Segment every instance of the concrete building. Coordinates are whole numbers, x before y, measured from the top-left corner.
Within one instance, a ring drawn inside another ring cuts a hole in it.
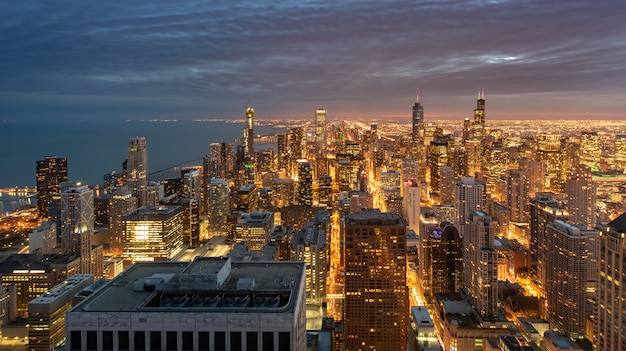
[[[30,232],[28,239],[29,249],[29,253],[33,253],[37,250],[41,250],[41,254],[50,254],[54,253],[54,249],[56,245],[57,231],[56,224],[53,222],[47,222],[43,222],[39,227],[35,228],[31,234]]]
[[[457,182],[455,186],[455,206],[457,210],[457,217],[454,224],[458,227],[460,234],[464,235],[466,226],[469,222],[469,213],[474,210],[481,210],[483,206],[483,190],[484,188],[482,184],[477,183],[473,177],[461,177]]]
[[[156,262],[135,264],[69,311],[66,317],[67,350],[141,350],[145,349],[190,350],[247,350],[304,351],[306,346],[305,277],[304,263],[299,262],[233,262],[228,258],[197,258],[191,262]]]
[[[138,199],[138,206],[143,206],[147,205],[147,189],[148,183],[147,179],[148,171],[148,160],[146,138],[137,136],[129,140],[128,155],[126,162],[126,179],[125,183],[131,191]]]
[[[329,262],[329,248],[326,244],[326,231],[317,227],[310,222],[301,230],[294,235],[292,243],[292,247],[293,253],[292,260],[297,261],[304,261],[306,265],[306,281],[307,303],[312,304],[320,305],[326,300],[326,280]]]
[[[94,282],[94,276],[90,274],[76,274],[46,292],[28,303],[28,328],[29,350],[42,351],[47,351],[55,348],[61,345],[65,340],[65,314],[72,306],[72,299],[74,295]]]
[[[266,244],[270,241],[270,236],[274,222],[274,214],[270,212],[242,212],[237,220],[236,233],[236,240],[239,242],[245,242],[251,251],[261,251]]]

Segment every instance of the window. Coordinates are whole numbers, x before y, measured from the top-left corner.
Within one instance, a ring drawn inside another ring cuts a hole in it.
[[[143,331],[135,331],[134,334],[134,349],[137,350],[145,350],[146,347],[145,342],[145,332]]]
[[[189,331],[183,331],[182,334],[182,350],[185,351],[192,351],[193,349],[193,332]]]
[[[177,351],[177,332],[175,331],[167,331],[166,334],[166,350],[171,351]]]
[[[108,351],[113,350],[113,332],[111,331],[102,331],[102,347],[104,351]]]
[[[129,350],[130,343],[129,342],[129,332],[127,331],[119,331],[118,334],[118,348],[120,351],[124,351]]]
[[[209,350],[210,332],[198,332],[198,349],[203,351],[207,351]]]
[[[247,332],[246,335],[246,350],[249,351],[258,351],[258,336],[257,332]]]
[[[97,332],[95,331],[87,331],[87,350],[97,350],[98,344],[97,336]]]
[[[70,347],[72,351],[80,351],[82,347],[81,346],[81,332],[79,331],[71,331],[70,336]]]
[[[290,333],[288,332],[279,332],[279,351],[289,351],[290,349]]]
[[[226,351],[226,333],[224,332],[216,332],[214,333],[215,343],[215,351]]]
[[[262,350],[265,351],[273,351],[274,349],[274,337],[273,332],[263,332],[262,337]]]
[[[150,334],[150,349],[156,351],[160,351],[161,349],[161,332],[159,331],[151,331]]]
[[[231,332],[230,335],[230,350],[233,351],[241,351],[242,347],[241,332]]]

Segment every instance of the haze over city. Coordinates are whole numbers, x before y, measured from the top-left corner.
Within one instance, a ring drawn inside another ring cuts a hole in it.
[[[143,1],[124,2],[38,1],[1,3],[0,10],[4,18],[0,27],[0,65],[3,78],[0,84],[0,120],[78,119],[205,118],[240,118],[248,98],[259,119],[307,117],[312,109],[322,104],[329,112],[329,118],[371,117],[408,117],[417,87],[428,118],[469,118],[478,86],[486,89],[490,119],[623,119],[626,108],[626,87],[622,82],[626,69],[622,62],[626,49],[626,2],[554,1],[348,1],[336,2],[314,1],[227,1],[175,2]]]

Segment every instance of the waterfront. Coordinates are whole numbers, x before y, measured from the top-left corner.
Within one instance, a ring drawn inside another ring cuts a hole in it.
[[[145,136],[147,141],[150,173],[198,161],[208,152],[210,143],[222,141],[232,143],[241,136],[243,121],[221,121],[211,120],[195,121],[149,120],[144,121],[93,121],[63,122],[49,121],[36,123],[18,122],[0,122],[0,163],[7,165],[0,174],[0,187],[33,187],[35,183],[35,161],[51,155],[68,158],[68,168],[69,180],[82,182],[91,186],[102,184],[103,175],[113,170],[121,171],[122,165],[127,156],[128,140],[135,136]],[[273,133],[282,129],[259,126],[255,130],[256,134]]]

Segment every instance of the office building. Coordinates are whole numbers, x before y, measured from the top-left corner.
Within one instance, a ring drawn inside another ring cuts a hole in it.
[[[403,208],[405,215],[403,216],[407,219],[408,229],[412,230],[419,235],[420,209],[420,188],[418,185],[416,180],[412,179],[404,180],[403,187]]]
[[[484,139],[486,135],[485,132],[485,95],[484,88],[480,88],[478,92],[477,101],[477,106],[474,112],[474,119],[472,125],[472,129],[473,135],[476,139],[480,140]]]
[[[298,204],[308,206],[312,206],[313,195],[312,168],[310,162],[303,160],[298,160],[298,183],[296,196],[296,200]]]
[[[148,183],[147,179],[148,173],[148,162],[146,138],[137,136],[129,140],[128,155],[126,163],[126,179],[125,183],[131,191],[138,199],[138,206],[143,206],[147,205],[147,189]]]
[[[241,186],[235,193],[235,202],[234,204],[239,211],[246,212],[252,212],[257,210],[258,206],[259,198],[258,189],[254,183],[249,183]]]
[[[270,240],[270,236],[274,223],[274,214],[270,212],[244,212],[239,215],[236,227],[236,236],[237,242],[245,242],[251,251],[262,251],[264,247]]]
[[[110,251],[112,255],[121,256],[123,251],[124,231],[123,232],[122,219],[123,215],[137,208],[138,204],[137,198],[132,195],[132,193],[127,186],[123,186],[117,188],[113,194],[113,197],[110,209],[111,220],[110,225],[111,230]]]
[[[81,258],[81,273],[97,275],[92,269],[91,255],[94,231],[94,198],[93,191],[88,186],[73,182],[65,182],[61,184],[61,233],[63,254],[78,254]]]
[[[595,329],[595,343],[598,350],[626,351],[626,335],[623,330],[626,323],[626,307],[624,307],[626,292],[626,212],[607,224],[606,230],[600,233],[598,244],[598,264],[599,270],[597,310]]]
[[[449,166],[443,166],[440,170],[440,182],[438,191],[439,193],[439,199],[441,204],[452,205],[454,202],[454,193],[455,175],[455,171],[453,167]]]
[[[58,193],[60,184],[68,180],[67,158],[54,156],[48,156],[43,159],[36,161],[36,177],[37,199],[37,206],[39,217],[44,218],[48,217],[48,206],[51,200],[52,195]]]
[[[424,129],[424,110],[419,100],[419,94],[417,91],[416,96],[416,101],[412,108],[412,133],[411,137],[413,142],[417,142],[423,137]]]
[[[39,259],[35,259],[33,256],[24,254],[13,254],[6,258],[0,266],[0,281],[2,285],[9,293],[11,301],[11,313],[17,318],[28,318],[28,303],[61,282],[76,274],[79,274],[81,269],[81,258],[74,254],[62,254],[44,255]]]
[[[442,222],[437,229],[431,231],[429,245],[430,257],[429,262],[431,271],[430,294],[433,295],[450,292],[459,292],[463,286],[463,241],[458,231],[455,226],[448,222]]]
[[[149,262],[135,264],[68,312],[66,318],[67,350],[145,350],[243,350],[306,351],[305,271],[303,262],[232,262],[230,258],[208,258],[200,257],[189,263],[177,262]]]
[[[584,335],[585,327],[585,314],[587,275],[587,266],[589,262],[588,248],[589,244],[589,238],[585,230],[561,220],[557,220],[547,225],[545,264],[546,273],[545,275],[546,283],[545,287],[547,303],[547,319],[554,328],[562,332],[579,337]]]
[[[599,136],[597,132],[592,132],[585,131],[581,132],[580,143],[579,159],[581,164],[591,167],[597,165],[601,159],[602,153],[602,148]]]
[[[546,182],[545,187],[555,191],[559,191],[562,181],[562,172],[564,161],[562,150],[561,136],[558,134],[539,134],[537,142],[537,159],[544,162],[545,166]]]
[[[321,158],[325,158],[327,151],[326,126],[327,110],[320,106],[315,112],[315,129],[316,145],[317,157]]]
[[[125,259],[133,262],[138,261],[149,261],[166,260],[171,259],[183,249],[183,238],[182,234],[183,228],[183,209],[179,206],[144,206],[122,215],[122,225],[124,234],[123,251],[123,256]]]
[[[329,262],[329,249],[326,243],[326,234],[325,230],[316,226],[311,222],[293,236],[292,247],[293,254],[291,260],[298,261],[304,261],[306,269],[306,284],[307,304],[314,304],[320,306],[326,301],[326,280]]]
[[[35,253],[38,249],[43,255],[55,253],[56,242],[57,236],[57,228],[55,223],[46,221],[41,223],[41,225],[33,230],[33,232],[29,234],[28,239],[28,243],[29,253]]]
[[[406,350],[406,341],[408,326],[408,296],[406,284],[406,225],[402,218],[396,214],[382,213],[378,210],[367,210],[362,212],[349,214],[345,217],[344,238],[345,281],[344,346],[346,350],[370,349],[383,350]]]
[[[626,134],[617,134],[615,138],[615,165],[616,169],[626,173]]]
[[[291,127],[288,137],[289,145],[289,154],[292,159],[306,159],[306,136],[305,131],[303,127]]]
[[[463,256],[464,270],[464,283],[468,299],[471,304],[482,320],[492,320],[498,318],[498,290],[497,277],[498,255],[495,249],[494,227],[492,223],[492,217],[483,212],[479,211],[470,211],[468,215],[469,224],[463,238],[463,246],[464,252]]]
[[[46,351],[60,347],[65,340],[65,314],[72,306],[72,298],[83,289],[93,283],[94,279],[93,275],[89,274],[76,274],[41,295],[28,303],[28,328],[29,350],[40,351]]]

